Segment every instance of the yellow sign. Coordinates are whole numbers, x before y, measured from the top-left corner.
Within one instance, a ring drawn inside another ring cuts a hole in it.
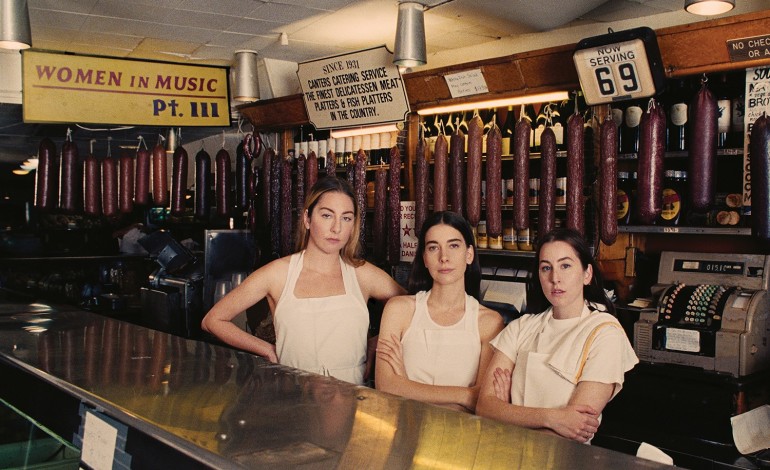
[[[227,67],[191,66],[179,64],[46,53],[28,50],[23,52],[23,122],[49,122],[118,124],[165,126],[230,126],[230,118]]]

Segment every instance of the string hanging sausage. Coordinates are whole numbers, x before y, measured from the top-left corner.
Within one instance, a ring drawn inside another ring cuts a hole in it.
[[[135,167],[135,179],[134,202],[135,204],[144,206],[148,204],[149,200],[150,184],[150,152],[146,149],[141,149],[137,151]]]
[[[583,193],[584,189],[584,117],[577,111],[568,118],[567,125],[567,176],[566,211],[567,227],[576,230],[583,236],[585,230],[585,213]]]
[[[704,79],[699,90],[693,98],[689,108],[691,121],[689,129],[690,134],[689,138],[690,146],[688,158],[689,174],[689,196],[692,209],[703,212],[708,210],[715,200],[715,181],[717,142],[718,133],[717,122],[719,113],[716,98],[707,86],[707,81]]]
[[[448,156],[448,144],[444,134],[440,132],[434,146],[434,173],[433,210],[437,212],[447,210],[447,190],[448,164],[447,160]]]
[[[263,156],[262,175],[262,204],[263,216],[266,223],[272,223],[272,215],[276,213],[272,211],[274,193],[273,192],[273,186],[280,187],[280,182],[276,183],[273,181],[276,175],[273,175],[274,162],[275,158],[275,154],[273,148],[267,148]]]
[[[280,256],[281,250],[281,189],[283,177],[283,159],[279,156],[273,153],[271,174],[270,185],[270,192],[271,234],[271,247],[274,255]],[[272,148],[267,151],[272,153]]]
[[[292,162],[290,157],[282,159],[281,181],[280,194],[280,218],[281,222],[280,231],[281,235],[280,244],[280,250],[281,256],[286,256],[290,254],[292,249],[292,182],[291,178],[292,170]]]
[[[354,159],[351,158],[351,161],[347,162],[346,165],[346,175],[347,179],[351,186],[355,186],[355,166]]]
[[[167,159],[164,146],[159,143],[153,148],[152,157],[152,190],[153,202],[155,206],[164,207],[168,205],[168,186]]]
[[[354,187],[356,199],[357,211],[359,215],[359,231],[360,253],[362,256],[365,251],[366,206],[366,170],[367,156],[364,150],[359,149],[356,155],[354,166],[355,170],[354,178],[355,182]]]
[[[194,213],[195,217],[201,219],[206,219],[209,217],[211,202],[210,203],[211,180],[211,157],[203,148],[196,154],[195,161],[195,193],[196,195]]]
[[[666,148],[666,115],[664,109],[652,97],[648,103],[647,109],[641,118],[640,127],[640,135],[638,159],[638,174],[636,208],[636,218],[638,223],[647,225],[654,224],[662,209],[662,190],[664,171],[664,160]]]
[[[180,144],[174,152],[172,162],[172,172],[171,191],[172,195],[171,206],[171,215],[180,216],[184,213],[186,187],[188,175],[188,155],[185,149]]]
[[[495,123],[487,134],[486,185],[486,209],[487,233],[490,238],[496,238],[502,235],[502,134],[500,129]]]
[[[262,152],[262,142],[261,137],[257,134],[255,134],[252,140],[253,144],[253,151],[249,153],[249,146],[245,147],[245,152],[247,156],[246,170],[248,174],[247,195],[247,208],[250,210],[256,206],[256,202],[259,180],[259,170],[256,165],[252,166],[252,161]]]
[[[112,217],[116,215],[118,211],[118,197],[117,190],[118,186],[117,163],[112,157],[108,156],[101,162],[102,176],[102,211],[105,216]]]
[[[529,228],[529,177],[531,124],[524,117],[523,111],[522,116],[516,124],[514,131],[514,197],[513,201],[514,207],[514,225],[517,230],[521,230]]]
[[[388,169],[381,167],[375,171],[374,216],[373,234],[374,252],[374,256],[377,261],[384,261],[386,257],[387,237],[387,232],[385,226],[387,214],[388,190]]]
[[[235,205],[242,212],[248,210],[250,203],[249,181],[251,178],[251,153],[250,146],[253,139],[252,134],[247,134],[236,148],[235,171]]]
[[[416,194],[415,213],[415,225],[416,235],[419,236],[420,231],[428,212],[428,162],[426,156],[426,143],[423,137],[418,142],[416,148],[415,190]]]
[[[122,154],[119,160],[119,209],[121,213],[128,214],[133,211],[134,197],[134,178],[135,174],[134,165],[134,158],[126,154]]]
[[[399,150],[397,146],[393,146],[390,150],[389,171],[389,192],[388,199],[389,215],[388,238],[388,261],[393,266],[398,265],[400,261],[400,220],[401,216],[400,197],[400,186],[401,158]]]
[[[82,179],[78,177],[78,153],[77,146],[69,138],[68,132],[68,138],[62,145],[61,159],[60,198],[59,204],[61,210],[67,213],[75,213],[78,209],[78,205],[80,193],[80,183]]]
[[[50,210],[55,207],[58,194],[58,174],[59,170],[55,144],[48,138],[43,138],[39,144],[38,153],[38,167],[36,171],[35,207],[44,210]]]
[[[602,123],[600,129],[600,159],[599,218],[599,228],[600,240],[606,245],[613,245],[617,237],[617,218],[616,214],[617,206],[617,145],[618,141],[617,126],[609,115]]]
[[[307,194],[316,182],[318,178],[318,158],[316,152],[311,150],[308,155],[306,164],[305,169],[305,174],[306,192]]]
[[[217,152],[215,159],[216,181],[215,187],[217,210],[217,216],[221,218],[228,217],[232,212],[231,179],[231,161],[229,153],[223,148]]]
[[[483,137],[483,122],[477,113],[471,120],[468,127],[467,173],[466,171],[467,183],[467,191],[466,195],[467,209],[467,218],[472,227],[476,227],[480,221],[481,211],[481,164]]]
[[[539,195],[538,230],[538,235],[542,237],[555,228],[555,200],[556,178],[556,153],[557,149],[556,138],[552,127],[548,126],[543,131],[541,135],[541,181]]]
[[[326,172],[327,176],[336,176],[336,158],[335,154],[333,150],[328,150],[326,157]]]
[[[93,154],[88,154],[84,160],[84,213],[91,216],[97,216],[101,214],[101,166],[99,162]]]
[[[465,151],[465,135],[459,127],[450,137],[449,152],[449,202],[451,210],[461,215],[465,214],[464,213],[463,203],[464,199],[463,189],[465,185],[464,177],[465,169],[464,155]]]
[[[305,202],[306,188],[306,177],[307,159],[304,154],[300,153],[299,157],[296,160],[296,181],[295,196],[296,194],[295,206],[298,210],[298,222],[302,222],[302,217],[301,210],[304,206]]]
[[[763,240],[770,240],[770,120],[764,112],[753,124],[750,136],[750,162],[752,201],[752,233]]]

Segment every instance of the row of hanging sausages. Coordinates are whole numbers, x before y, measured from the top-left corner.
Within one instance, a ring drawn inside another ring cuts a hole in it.
[[[468,124],[467,151],[465,155],[466,137],[457,129],[448,140],[442,135],[437,139],[433,153],[434,164],[432,204],[435,211],[451,209],[463,214],[474,227],[481,217],[482,122],[476,115]],[[715,196],[716,146],[718,110],[715,97],[704,82],[692,100],[690,118],[691,146],[688,157],[690,185],[689,204],[696,211],[707,211],[713,205]],[[638,158],[638,178],[636,212],[637,220],[643,224],[654,224],[662,209],[662,193],[666,136],[666,115],[661,105],[655,99],[651,99],[641,119]],[[618,159],[617,151],[618,129],[610,117],[606,116],[599,126],[597,190],[596,194],[598,238],[607,245],[613,244],[617,237],[617,193]],[[577,111],[567,119],[567,163],[566,226],[585,234],[585,195],[583,183],[585,174],[584,138],[585,120]],[[531,125],[526,119],[519,119],[515,126],[512,142],[513,164],[513,225],[516,230],[529,229],[529,158]],[[759,154],[759,162],[751,164],[754,206],[756,235],[770,239],[770,198],[769,194],[770,163],[766,163],[768,134],[766,120],[758,120],[754,127],[757,135],[752,134],[752,156]],[[545,233],[555,227],[556,141],[551,128],[546,128],[541,137],[541,161],[538,232]],[[490,189],[500,187],[501,168],[498,148],[499,130],[494,122],[487,134],[487,165],[486,178],[489,189],[486,202],[487,234],[497,238],[501,231],[501,202],[498,191]],[[428,149],[421,139],[417,146],[415,181],[416,218],[419,226],[428,212],[429,192]],[[465,157],[465,176],[461,171]]]
[[[278,156],[273,149],[269,148],[264,152],[260,193],[264,224],[269,226],[271,248],[273,256],[284,256],[296,249],[293,245],[296,225],[301,223],[304,215],[300,209],[304,207],[307,194],[319,178],[316,153],[311,150],[308,156],[301,154],[296,158]],[[373,228],[374,246],[373,255],[379,261],[398,264],[400,257],[400,187],[401,157],[397,147],[392,147],[390,155],[390,168],[377,168],[375,174],[374,221]],[[355,158],[355,164],[348,167],[347,176],[354,190],[354,196],[357,212],[365,215],[367,186],[366,169],[367,155],[360,149]],[[358,229],[359,238],[362,248],[366,230],[366,217],[362,215]],[[336,167],[327,165],[325,175],[336,177]],[[334,161],[332,153],[329,161]]]
[[[69,138],[63,143],[60,156],[56,150],[56,146],[50,138],[43,138],[39,144],[35,196],[35,208],[46,211],[58,209],[65,213],[76,213],[81,211],[87,215],[112,217],[133,212],[134,205],[143,206],[151,205],[162,207],[170,205],[172,215],[178,216],[184,214],[188,172],[188,155],[183,147],[177,147],[172,158],[171,190],[169,198],[168,164],[165,148],[159,144],[150,151],[146,149],[138,149],[135,157],[125,154],[118,158],[108,157],[99,160],[91,153],[80,160],[77,147]],[[216,155],[214,164],[216,209],[217,217],[226,217],[233,211],[233,198],[231,192],[231,169],[230,154],[222,148]],[[195,216],[199,218],[208,218],[211,208],[210,198],[212,171],[211,157],[204,149],[195,156],[195,183],[196,187]],[[245,175],[236,186],[236,197],[240,208],[248,209],[250,201],[249,191],[253,191],[255,175],[251,170],[251,162],[246,159],[238,160],[237,170]]]
[[[466,154],[466,137],[459,128],[451,135],[448,146],[444,135],[437,139],[434,147],[433,198],[433,211],[452,210],[464,215],[472,226],[477,226],[482,215],[481,195],[483,136],[484,126],[478,114],[468,123],[467,150]],[[568,120],[568,132],[570,144],[567,151],[569,181],[577,183],[568,185],[567,201],[568,211],[568,226],[584,233],[584,211],[583,182],[584,164],[583,133],[584,122],[581,115],[577,113]],[[520,119],[515,126],[512,146],[513,150],[513,175],[514,179],[513,216],[515,230],[529,229],[529,189],[530,139],[531,125],[526,119]],[[486,212],[487,232],[490,237],[499,237],[502,233],[502,194],[490,188],[502,188],[502,136],[500,128],[494,122],[486,135],[486,180],[488,188],[486,200]],[[555,133],[547,127],[541,137],[542,155],[539,230],[543,234],[555,227],[556,145]],[[428,213],[429,193],[428,149],[423,139],[418,142],[416,153],[415,182],[416,225],[420,226]],[[617,171],[612,166],[606,173],[607,177]]]

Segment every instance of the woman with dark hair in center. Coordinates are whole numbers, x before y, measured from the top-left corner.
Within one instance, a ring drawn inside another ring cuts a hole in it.
[[[408,283],[410,295],[391,298],[386,305],[381,322],[376,364],[375,383],[377,389],[409,398],[471,412],[475,409],[480,381],[492,356],[492,350],[488,342],[503,328],[502,316],[478,303],[481,275],[471,226],[460,215],[447,211],[434,213],[425,220],[420,232],[418,245]]]
[[[589,443],[598,428],[603,408],[621,390],[625,372],[634,367],[638,360],[621,325],[613,315],[614,309],[603,288],[600,273],[585,241],[579,233],[570,229],[558,229],[544,235],[539,241],[535,259],[536,265],[528,280],[526,313],[513,321],[493,340],[494,354],[482,383],[477,409],[477,414],[530,428],[546,430],[576,441]]]

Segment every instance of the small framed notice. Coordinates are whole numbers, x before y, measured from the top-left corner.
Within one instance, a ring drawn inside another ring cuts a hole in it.
[[[695,330],[689,330],[674,328],[666,328],[666,349],[670,350],[696,353],[700,351],[700,333]]]
[[[449,88],[450,93],[453,98],[468,96],[482,93],[486,93],[489,91],[484,77],[480,69],[476,69],[444,75],[445,80]]]

